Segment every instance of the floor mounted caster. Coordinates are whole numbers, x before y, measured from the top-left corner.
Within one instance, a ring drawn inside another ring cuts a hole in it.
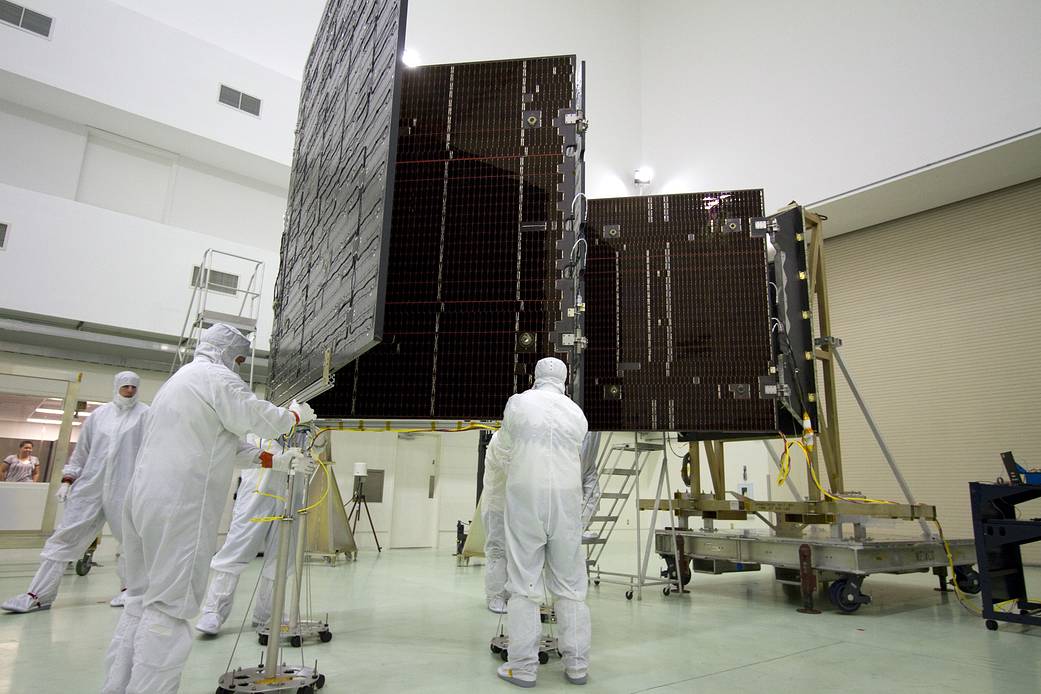
[[[632,600],[634,594],[632,590],[628,590],[627,592],[626,590],[625,596],[627,600]]]

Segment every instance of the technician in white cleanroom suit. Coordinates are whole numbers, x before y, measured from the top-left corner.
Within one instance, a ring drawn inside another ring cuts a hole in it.
[[[507,578],[505,538],[504,509],[505,500],[502,495],[494,496],[482,492],[481,513],[486,536],[485,547],[485,582],[487,606],[490,611],[497,614],[505,614],[509,596],[505,588]],[[601,491],[598,482],[597,457],[601,435],[597,432],[589,432],[584,440],[581,448],[583,501],[582,528],[587,528],[598,507]],[[496,447],[490,442],[487,448],[483,489],[503,487],[505,470],[498,461],[489,462],[489,458],[495,455]],[[600,536],[597,532],[591,531],[582,535],[591,539]],[[494,442],[498,431],[491,437]]]
[[[163,694],[176,692],[192,643],[190,619],[197,615],[206,587],[209,562],[216,549],[217,529],[235,465],[254,462],[257,448],[241,444],[246,433],[273,439],[314,418],[313,410],[305,404],[283,409],[256,397],[234,370],[245,361],[250,342],[234,328],[219,323],[203,331],[192,362],[179,369],[160,389],[152,404],[124,516],[124,545],[128,583],[126,608],[117,626],[106,657],[107,675],[103,692]],[[300,451],[292,449],[273,458],[273,468],[288,469],[300,459]]]
[[[266,570],[269,564],[273,566],[277,539],[276,524],[268,522],[253,522],[253,518],[267,518],[281,513],[284,505],[277,497],[286,497],[288,477],[280,472],[258,468],[243,469],[233,509],[232,519],[225,542],[209,564],[213,574],[202,607],[202,614],[195,626],[198,631],[212,635],[217,635],[231,612],[234,596],[241,574],[261,550],[265,551],[266,561],[253,606],[253,626],[265,625],[270,617],[273,583],[271,572]]]
[[[581,409],[564,394],[568,367],[555,357],[538,361],[533,388],[511,397],[506,406],[501,428],[494,440],[493,465],[501,465],[505,472],[505,491],[500,485],[484,491],[494,498],[504,494],[507,567],[509,661],[497,669],[500,678],[526,688],[535,685],[538,662],[538,644],[541,636],[540,609],[546,587],[554,597],[558,628],[558,644],[563,657],[566,679],[575,684],[586,683],[591,632],[589,613],[585,602],[587,583],[585,556],[581,543],[583,498],[580,452],[588,426]]]
[[[505,587],[507,578],[504,516],[505,504],[505,469],[496,456],[498,445],[496,440],[500,433],[495,431],[486,449],[485,466],[480,504],[482,521],[485,531],[485,583],[487,607],[492,613],[505,614],[508,597]]]
[[[12,612],[26,612],[49,608],[56,597],[67,564],[80,558],[107,521],[117,542],[121,542],[124,498],[134,470],[135,459],[141,442],[148,405],[138,402],[137,393],[140,380],[136,373],[125,371],[115,375],[112,401],[99,406],[83,424],[74,453],[63,469],[62,483],[57,494],[58,499],[67,505],[59,526],[47,541],[41,553],[41,564],[26,593],[3,602],[2,608]],[[124,561],[121,555],[116,565],[122,588],[125,588]],[[124,594],[120,593],[109,603],[113,606],[123,606]]]

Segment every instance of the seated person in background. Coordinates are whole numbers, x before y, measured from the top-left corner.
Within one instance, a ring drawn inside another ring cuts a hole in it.
[[[0,481],[15,482],[38,482],[40,473],[40,463],[37,457],[32,455],[33,445],[31,441],[25,440],[20,442],[18,453],[9,455],[0,464]]]

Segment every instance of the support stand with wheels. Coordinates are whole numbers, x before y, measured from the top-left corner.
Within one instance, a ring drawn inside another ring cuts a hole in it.
[[[289,606],[289,620],[281,629],[280,638],[288,640],[290,645],[295,648],[301,647],[305,639],[315,639],[325,644],[332,640],[332,633],[329,627],[328,620],[302,619],[300,612],[301,595],[305,570],[304,561],[307,543],[307,519],[308,511],[298,511],[295,515],[296,529],[296,538],[294,562],[295,578]],[[273,618],[268,624],[260,626],[257,631],[259,644],[267,646],[271,635],[271,625],[278,623]],[[308,505],[308,493],[309,485],[306,480],[299,504],[301,509],[306,509]]]
[[[300,666],[288,666],[283,662],[279,665],[279,654],[281,639],[268,639],[264,662],[256,667],[235,669],[227,672],[218,679],[217,694],[231,694],[235,692],[295,692],[299,694],[311,694],[325,685],[325,677],[317,672],[317,662],[314,667]],[[278,534],[278,546],[274,592],[270,624],[282,625],[288,573],[290,530],[289,524],[298,520],[297,509],[294,504],[296,479],[296,473],[290,471],[285,516],[279,521]]]
[[[553,627],[556,623],[555,613],[552,607],[544,604],[540,606],[540,621],[544,626],[544,630],[539,641],[538,650],[538,659],[540,664],[548,664],[551,653],[561,657],[557,638],[553,632]],[[497,630],[497,635],[490,640],[490,650],[492,654],[499,655],[503,663],[509,660],[508,652],[509,638],[505,631],[503,624],[503,615],[500,615]]]

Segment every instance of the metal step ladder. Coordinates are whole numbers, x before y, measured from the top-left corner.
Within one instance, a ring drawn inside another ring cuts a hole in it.
[[[587,548],[587,568],[591,579],[596,583],[604,582],[632,585],[633,574],[604,571],[600,566],[601,557],[631,497],[639,497],[639,478],[652,453],[662,453],[664,444],[640,441],[638,436],[634,435],[632,441],[611,444],[617,435],[619,440],[623,436],[611,433],[601,451],[598,467],[598,477],[601,490],[600,510],[591,519],[587,530],[596,533],[596,538],[582,539]],[[626,577],[625,582],[606,577]],[[641,534],[637,525],[637,536]]]
[[[263,261],[213,249],[206,249],[201,262],[193,274],[192,294],[170,370],[171,375],[185,363],[191,360],[202,331],[217,323],[229,324],[250,339],[250,369],[248,383],[253,386],[256,331],[259,317],[265,265]]]

